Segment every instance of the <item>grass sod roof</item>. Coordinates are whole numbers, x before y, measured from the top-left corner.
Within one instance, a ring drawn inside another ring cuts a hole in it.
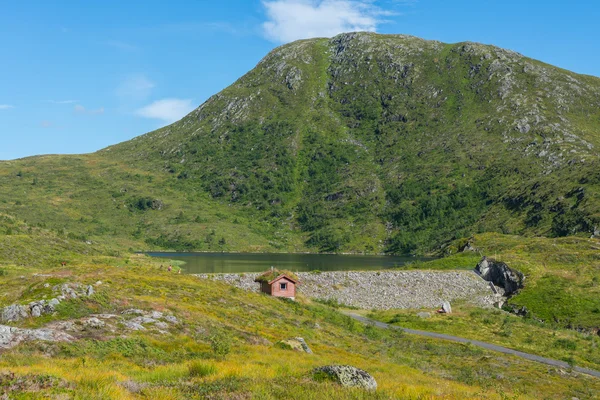
[[[254,282],[264,282],[268,283],[274,280],[280,276],[283,275],[287,277],[297,283],[300,281],[297,275],[287,270],[272,269],[263,273],[255,278]]]

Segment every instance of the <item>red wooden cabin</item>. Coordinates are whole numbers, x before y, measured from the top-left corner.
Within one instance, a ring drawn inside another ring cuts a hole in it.
[[[255,281],[261,283],[261,292],[277,297],[285,297],[294,300],[296,295],[296,287],[299,283],[298,279],[292,274],[286,271],[279,271],[273,269],[258,276]]]

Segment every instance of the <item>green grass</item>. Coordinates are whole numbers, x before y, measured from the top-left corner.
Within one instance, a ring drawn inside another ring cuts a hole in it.
[[[461,304],[453,305],[453,313],[449,315],[436,314],[433,309],[431,318],[421,318],[416,315],[419,310],[401,310],[373,311],[367,314],[367,317],[408,328],[444,333],[456,336],[483,341],[542,356],[571,362],[577,365],[598,369],[600,365],[600,337],[591,333],[582,333],[541,323],[532,319],[519,317],[500,310],[494,309],[487,310]]]
[[[74,316],[59,312],[48,320],[24,321],[21,326],[39,327],[52,321],[69,320],[94,313],[118,313],[128,307],[172,312],[181,322],[167,335],[151,330],[125,333],[106,330],[82,330],[75,343],[26,343],[4,352],[0,364],[0,372],[14,373],[16,377],[51,376],[53,384],[29,391],[32,398],[61,393],[74,398],[174,398],[235,397],[315,399],[330,395],[342,399],[379,398],[498,398],[501,393],[520,394],[522,398],[562,398],[568,394],[589,399],[600,388],[595,380],[582,376],[577,378],[554,371],[549,372],[547,367],[467,346],[420,338],[361,324],[325,306],[278,300],[264,295],[235,290],[222,283],[160,271],[157,260],[131,255],[129,264],[119,267],[110,265],[122,262],[122,257],[105,264],[93,263],[91,257],[82,257],[67,268],[57,267],[43,270],[45,276],[37,276],[38,284],[60,276],[70,282],[84,284],[101,280],[97,298],[90,298],[88,307],[78,308],[76,300],[63,301],[64,306],[74,308]],[[343,389],[332,383],[315,381],[310,373],[316,366],[339,363],[354,365],[371,373],[380,386],[375,394]],[[9,273],[0,280],[6,290],[0,305],[24,302],[28,295],[21,290],[21,280],[12,279],[13,267],[5,266]],[[304,338],[315,353],[311,355],[282,349],[272,343],[298,335]],[[584,348],[580,341],[568,336],[556,336],[552,351],[571,352],[579,364],[578,352]],[[10,390],[10,384],[0,381],[0,390]],[[15,270],[30,277],[35,271]],[[220,351],[226,341],[228,351]],[[108,300],[102,293],[110,293]]]

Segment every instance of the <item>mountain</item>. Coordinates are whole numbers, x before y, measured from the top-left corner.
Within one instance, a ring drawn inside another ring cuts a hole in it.
[[[451,240],[486,231],[535,236],[590,235],[600,224],[600,79],[569,72],[500,48],[474,43],[446,44],[403,35],[348,33],[331,38],[298,41],[273,50],[251,71],[178,122],[158,130],[89,155],[36,157],[0,163],[0,212],[71,238],[104,243],[118,241],[122,247],[241,250],[291,250],[414,253],[432,252]]]

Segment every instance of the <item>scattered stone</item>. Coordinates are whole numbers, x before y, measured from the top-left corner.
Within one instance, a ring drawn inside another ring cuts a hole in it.
[[[94,289],[92,285],[88,285],[86,289],[86,294],[88,297],[94,294]]]
[[[431,313],[427,312],[421,312],[417,313],[418,314],[416,315],[420,318],[424,319],[431,318]]]
[[[446,301],[444,301],[441,308],[441,312],[444,313],[448,313],[448,314],[452,313],[452,309],[450,303]]]
[[[144,316],[140,316],[132,319],[131,322],[139,324],[153,324],[157,322],[158,321],[154,319],[149,317]]]
[[[42,286],[45,288],[49,288],[50,286],[50,284],[48,283],[46,283]]]
[[[89,318],[83,322],[84,326],[96,329],[99,329],[105,326],[105,323],[101,320],[95,317],[90,317],[92,318]]]
[[[165,316],[164,319],[168,322],[176,324],[178,323],[178,319],[175,316],[169,315]]]
[[[169,325],[167,323],[160,321],[159,321],[154,324],[155,327],[160,329],[165,330],[169,328]]]
[[[2,311],[2,322],[16,322],[29,316],[28,309],[27,307],[19,305],[13,305],[5,307]]]
[[[312,351],[306,343],[302,337],[295,337],[278,342],[277,345],[282,348],[312,354]]]
[[[504,289],[504,294],[507,296],[511,295],[517,292],[523,285],[524,276],[521,272],[511,269],[505,263],[490,259],[484,256],[481,261],[476,265],[476,270],[484,280],[491,282],[495,285]]]
[[[163,312],[153,311],[150,313],[150,317],[156,319],[161,319],[163,316]]]
[[[38,304],[36,304],[30,307],[32,317],[40,317],[42,314],[42,307]]]
[[[470,241],[467,241],[464,245],[459,248],[459,252],[476,252],[477,250],[471,243]]]
[[[315,377],[327,378],[339,383],[340,384],[345,387],[359,387],[368,390],[377,390],[377,384],[374,378],[365,371],[349,365],[331,365],[317,368],[313,371]]]
[[[24,329],[1,325],[0,326],[0,348],[8,349],[13,347],[24,341],[32,341],[36,340],[56,342],[61,341],[71,341],[75,339],[72,336],[64,332],[51,329]]]
[[[138,323],[131,321],[126,321],[123,323],[125,327],[131,330],[137,331],[142,330],[146,330],[146,328],[142,325]]]
[[[48,305],[54,307],[59,304],[60,304],[60,301],[58,299],[54,298],[52,298],[52,299],[48,301]]]
[[[130,392],[136,394],[140,393],[150,385],[146,383],[142,383],[130,380],[126,380],[128,381],[119,382],[118,384]]]

